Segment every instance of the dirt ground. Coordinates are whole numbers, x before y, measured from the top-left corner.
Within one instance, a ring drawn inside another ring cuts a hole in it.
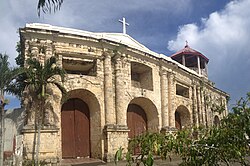
[[[114,162],[106,163],[100,160],[92,160],[90,161],[86,161],[79,163],[81,162],[69,163],[61,165],[63,166],[126,166],[127,162],[123,161],[119,161],[117,165]],[[175,158],[171,161],[167,160],[156,159],[154,162],[154,166],[177,166],[181,163],[181,159],[179,158]],[[231,163],[232,166],[240,166],[240,164],[238,163]],[[250,166],[250,157],[247,157],[247,162],[248,160],[249,166]],[[226,166],[226,164],[221,164],[221,166]],[[134,163],[133,166],[136,166]],[[143,164],[140,165],[143,166]]]

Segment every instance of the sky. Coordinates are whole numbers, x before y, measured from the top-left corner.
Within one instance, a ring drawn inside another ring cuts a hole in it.
[[[127,34],[153,51],[168,56],[183,48],[187,39],[190,47],[201,52],[210,59],[208,67],[209,79],[214,82],[216,87],[231,95],[230,106],[242,97],[246,96],[246,92],[250,92],[250,12],[250,0],[148,0],[107,0],[103,1],[97,0],[65,0],[60,10],[55,13],[37,15],[37,0],[0,0],[0,53],[5,53],[9,55],[11,65],[15,67],[15,58],[17,54],[15,50],[16,44],[19,40],[18,29],[24,27],[26,23],[44,23],[58,26],[74,28],[94,32],[122,32],[122,24],[117,21],[124,16],[129,24],[127,28]],[[12,108],[19,107],[19,102],[14,96],[6,95],[10,100],[10,104],[5,108]]]

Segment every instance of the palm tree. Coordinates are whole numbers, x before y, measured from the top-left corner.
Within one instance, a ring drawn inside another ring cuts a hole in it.
[[[38,9],[38,14],[39,18],[40,16],[41,9],[43,13],[49,13],[47,12],[51,13],[51,11],[55,11],[54,12],[57,10],[60,10],[60,8],[63,2],[63,0],[39,0],[38,2],[37,11]]]
[[[61,68],[56,65],[56,58],[53,56],[45,61],[44,64],[40,63],[39,60],[30,58],[26,61],[28,66],[26,70],[26,76],[24,81],[26,85],[25,89],[30,93],[28,94],[34,94],[34,101],[38,101],[38,110],[35,110],[35,128],[37,132],[36,150],[36,155],[35,162],[36,160],[36,165],[38,165],[39,160],[40,138],[41,130],[44,124],[44,116],[46,108],[46,100],[48,85],[54,85],[58,87],[61,91],[61,92],[65,93],[66,91],[59,81],[61,79],[62,83],[64,81],[64,77],[66,72]]]
[[[5,105],[8,104],[8,100],[3,96],[10,91],[8,91],[8,86],[15,78],[18,74],[22,71],[17,68],[12,68],[11,69],[10,64],[8,61],[8,55],[0,53],[0,111],[1,109],[0,118],[1,123],[0,138],[1,141],[0,146],[1,144],[0,153],[0,165],[3,165],[3,160],[4,142],[4,138],[5,134],[4,129],[5,128],[4,123],[4,118],[5,114],[4,109]]]

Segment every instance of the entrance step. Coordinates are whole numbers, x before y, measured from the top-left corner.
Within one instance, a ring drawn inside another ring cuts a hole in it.
[[[62,159],[61,164],[61,166],[92,166],[101,165],[105,164],[105,162],[99,159],[87,158],[81,158],[77,159]]]

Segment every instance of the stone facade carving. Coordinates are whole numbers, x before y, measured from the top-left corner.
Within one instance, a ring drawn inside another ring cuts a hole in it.
[[[177,122],[180,128],[186,127],[192,125],[213,125],[215,115],[220,118],[228,113],[219,114],[213,111],[214,105],[224,104],[226,109],[226,98],[228,94],[214,87],[205,75],[201,75],[166,56],[151,51],[126,34],[98,33],[94,33],[59,27],[43,24],[27,24],[25,28],[20,29],[21,44],[24,46],[23,52],[26,59],[29,55],[36,56],[42,60],[52,56],[58,56],[58,65],[64,68],[68,73],[64,85],[68,92],[67,99],[72,99],[77,98],[83,101],[87,104],[89,109],[90,129],[90,157],[103,159],[110,161],[119,147],[127,148],[128,140],[127,110],[130,104],[135,104],[143,109],[147,117],[147,130],[151,132],[159,132],[163,129],[165,130],[177,128]],[[55,88],[51,86],[46,116],[48,122],[48,126],[55,126],[46,128],[42,131],[41,148],[41,157],[43,158],[60,161],[63,157],[62,146],[62,121],[61,116],[62,112],[61,93]],[[33,128],[25,128],[23,133],[24,137],[24,148],[27,148],[23,156],[30,159],[34,132]],[[29,101],[30,95],[26,94],[25,98],[27,109],[33,109],[32,105]],[[32,116],[28,116],[30,121],[32,121]],[[180,119],[179,123],[176,118]]]

